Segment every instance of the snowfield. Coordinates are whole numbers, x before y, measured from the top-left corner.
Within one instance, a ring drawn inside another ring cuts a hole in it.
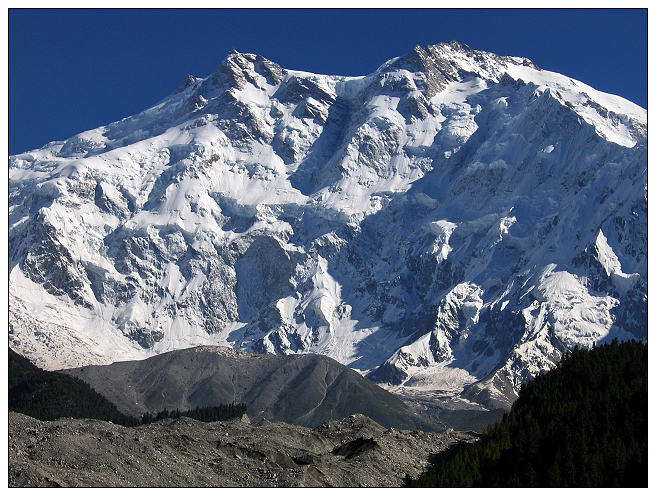
[[[207,78],[189,77],[172,95],[139,114],[9,158],[10,346],[48,369],[144,358],[161,352],[201,345],[221,345],[265,354],[318,353],[330,356],[389,387],[442,391],[489,408],[510,405],[525,380],[557,363],[564,351],[620,337],[647,340],[647,112],[627,100],[603,93],[562,75],[540,69],[527,59],[494,55],[452,42],[416,49],[381,66],[374,74],[353,78],[288,71],[260,56],[231,52]]]

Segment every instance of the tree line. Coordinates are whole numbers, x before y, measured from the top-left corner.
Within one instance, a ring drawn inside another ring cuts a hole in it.
[[[177,418],[184,416],[206,422],[225,420],[241,417],[246,411],[246,404],[236,404],[200,407],[185,411],[176,410],[172,411],[164,410],[157,413],[146,412],[141,418],[134,417],[121,413],[116,406],[82,380],[59,372],[46,371],[34,365],[27,359],[9,348],[8,375],[9,379],[8,398],[9,410],[18,412],[40,420],[55,420],[62,417],[98,419],[129,427],[137,426],[166,418]]]
[[[556,368],[540,375],[522,387],[518,398],[500,422],[488,428],[479,442],[459,452],[449,461],[433,467],[415,480],[405,479],[406,486],[417,487],[647,487],[648,479],[647,454],[647,345],[637,341],[620,343],[616,339],[612,343],[587,350],[577,348],[565,355]]]
[[[176,409],[172,411],[165,409],[157,413],[146,412],[141,419],[141,424],[146,424],[164,419],[176,419],[182,417],[187,417],[204,422],[209,422],[227,420],[234,418],[241,418],[246,412],[246,403],[236,404],[232,403],[227,405],[223,404],[216,406],[196,407],[193,409],[182,411]]]

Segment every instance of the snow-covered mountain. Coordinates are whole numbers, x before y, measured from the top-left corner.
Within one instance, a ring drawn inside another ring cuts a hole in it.
[[[389,387],[447,392],[487,406],[509,405],[524,380],[556,364],[565,349],[603,342],[615,337],[647,340],[647,110],[536,65],[524,58],[498,56],[452,42],[416,49],[363,77],[326,76],[287,70],[260,56],[232,51],[210,77],[188,77],[172,95],[140,114],[9,159],[10,345],[49,369],[145,358],[162,352],[200,345],[222,345],[248,351],[284,354],[311,352],[328,355]]]

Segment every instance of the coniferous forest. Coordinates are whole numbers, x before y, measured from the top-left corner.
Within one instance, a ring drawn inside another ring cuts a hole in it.
[[[209,422],[225,420],[241,417],[246,411],[246,405],[243,403],[239,404],[234,404],[213,406],[199,407],[185,411],[181,411],[177,409],[172,411],[165,409],[155,414],[147,412],[142,416],[141,423],[146,424],[167,418],[176,419],[182,417],[187,417],[204,422]]]
[[[61,373],[42,370],[27,359],[9,349],[8,373],[9,379],[8,404],[9,410],[25,414],[40,420],[55,420],[62,417],[75,418],[86,418],[110,421],[116,424],[131,427],[167,418],[177,418],[184,416],[206,422],[224,420],[241,417],[246,411],[246,404],[199,407],[186,411],[164,411],[157,413],[146,412],[141,419],[123,414],[116,406],[82,380]]]
[[[415,480],[406,480],[406,486],[415,487],[647,487],[648,479],[647,452],[647,344],[635,341],[621,343],[615,342],[588,350],[575,349],[562,360],[555,369],[540,375],[522,387],[519,397],[501,421],[488,429],[479,442],[459,452],[449,461],[433,467]]]

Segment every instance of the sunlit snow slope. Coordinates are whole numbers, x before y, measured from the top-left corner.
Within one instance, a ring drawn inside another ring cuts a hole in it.
[[[232,52],[207,79],[188,77],[172,95],[140,114],[9,159],[10,346],[47,368],[103,364],[204,344],[225,345],[243,350],[282,354],[311,352],[328,355],[384,384],[451,392],[487,406],[508,406],[524,380],[554,365],[566,349],[603,342],[614,337],[647,339],[647,111],[561,75],[542,70],[523,57],[501,57],[452,42],[416,49],[363,77],[326,76],[286,70],[260,56]]]

